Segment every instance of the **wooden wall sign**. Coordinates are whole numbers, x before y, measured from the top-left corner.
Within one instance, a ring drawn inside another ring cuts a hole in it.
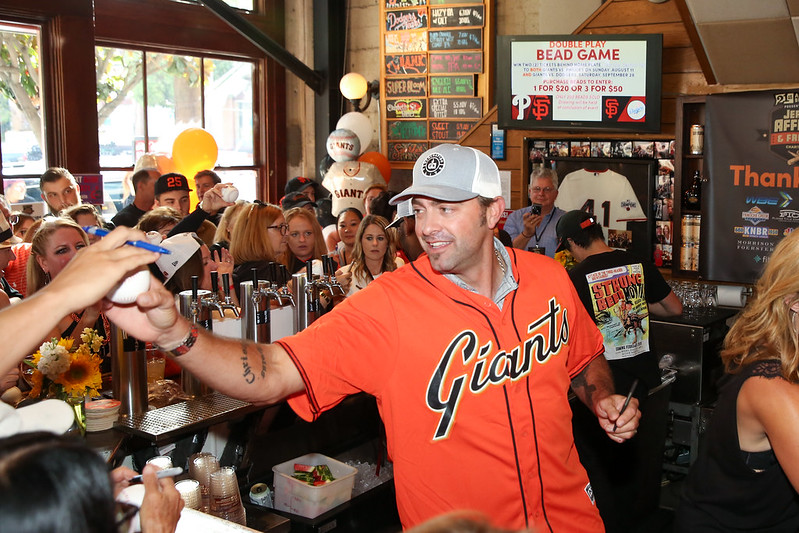
[[[386,31],[400,31],[422,29],[428,27],[427,10],[425,7],[420,9],[414,9],[394,11],[386,13]]]
[[[483,73],[483,56],[482,52],[462,52],[460,53],[438,52],[429,54],[428,63],[428,69],[430,73]]]
[[[423,6],[427,5],[427,0],[385,0],[385,9],[394,9],[412,7]]]
[[[445,76],[430,76],[430,94],[434,96],[476,96],[476,75],[449,75]]]
[[[420,54],[386,55],[384,58],[385,76],[403,75],[426,74],[428,70],[428,59],[426,53],[418,53]]]
[[[386,101],[386,108],[387,118],[411,118],[415,119],[427,117],[427,99],[419,98],[410,98],[406,99],[394,99]]]
[[[430,19],[430,27],[435,28],[440,28],[470,26],[483,26],[485,19],[485,7],[482,5],[474,5],[474,6],[431,8]]]
[[[386,33],[385,38],[385,49],[386,53],[395,53],[416,52],[427,51],[427,30],[409,30],[398,32]]]
[[[381,0],[381,25],[383,71],[380,80],[382,137],[389,161],[400,163],[412,162],[429,147],[437,144],[455,142],[471,129],[483,115],[486,98],[490,93],[489,80],[485,73],[493,56],[494,24],[492,18],[493,3],[477,0]]]
[[[428,137],[428,124],[426,120],[388,120],[387,137],[390,140],[426,140]]]
[[[474,29],[455,29],[428,31],[429,44],[428,50],[464,50],[482,48],[482,28]]]
[[[478,119],[482,117],[482,98],[429,98],[430,114],[430,118],[473,118]]]
[[[432,120],[429,122],[430,132],[430,141],[457,141],[461,136],[469,131],[476,121],[454,121]]]
[[[427,150],[429,146],[427,142],[407,142],[403,143],[399,142],[388,142],[388,159],[394,161],[415,162],[422,153]]]
[[[401,78],[390,78],[385,80],[385,92],[387,97],[423,97],[427,96],[427,78],[423,76],[419,77]]]

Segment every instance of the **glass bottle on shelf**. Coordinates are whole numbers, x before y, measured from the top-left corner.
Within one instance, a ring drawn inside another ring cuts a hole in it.
[[[696,170],[693,176],[691,186],[683,193],[683,208],[690,210],[699,210],[701,207],[701,188],[702,178],[699,170]]]

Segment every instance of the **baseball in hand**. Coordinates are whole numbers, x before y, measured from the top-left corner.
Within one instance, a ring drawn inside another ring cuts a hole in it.
[[[235,202],[239,195],[239,192],[237,188],[232,186],[228,186],[221,189],[221,195],[223,200],[230,203]]]
[[[126,304],[133,303],[140,294],[147,291],[150,285],[150,272],[145,268],[125,278],[107,293],[107,298],[114,303],[119,304]]]

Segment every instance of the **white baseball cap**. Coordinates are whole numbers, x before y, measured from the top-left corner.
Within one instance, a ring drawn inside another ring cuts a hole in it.
[[[196,235],[192,233],[179,233],[160,242],[158,245],[170,250],[171,254],[166,255],[162,254],[155,262],[166,283],[200,248],[200,244],[197,240]]]
[[[395,205],[404,200],[418,196],[426,197],[441,201],[456,202],[465,201],[479,196],[494,198],[502,195],[500,176],[497,166],[491,158],[482,152],[473,148],[451,144],[442,144],[424,152],[417,160],[413,169],[413,182],[411,186],[390,200],[390,204]]]
[[[70,428],[74,421],[74,414],[72,409],[65,401],[54,399],[46,399],[36,403],[16,409],[6,403],[0,402],[0,439],[21,433],[40,431],[48,431],[55,434],[62,434]]]
[[[408,199],[403,201],[402,201],[397,204],[397,210],[395,219],[386,227],[388,228],[398,227],[405,217],[413,216],[412,199]]]

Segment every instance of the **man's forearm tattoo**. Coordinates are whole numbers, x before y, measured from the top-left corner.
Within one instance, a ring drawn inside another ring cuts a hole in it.
[[[243,378],[248,384],[252,384],[255,380],[255,375],[249,363],[248,356],[248,348],[246,343],[242,342],[241,344],[242,350],[242,355],[241,359],[243,367]]]
[[[241,359],[243,370],[243,377],[247,384],[253,384],[256,378],[256,375],[253,368],[249,362],[248,345],[243,342],[241,343],[242,353]],[[255,344],[254,346],[260,357],[261,362],[260,367],[260,375],[263,380],[266,374],[266,355],[262,346]]]
[[[581,395],[583,400],[586,405],[593,405],[593,395],[597,389],[596,385],[587,383],[586,374],[585,370],[575,377],[572,382],[572,388],[578,396]]]

